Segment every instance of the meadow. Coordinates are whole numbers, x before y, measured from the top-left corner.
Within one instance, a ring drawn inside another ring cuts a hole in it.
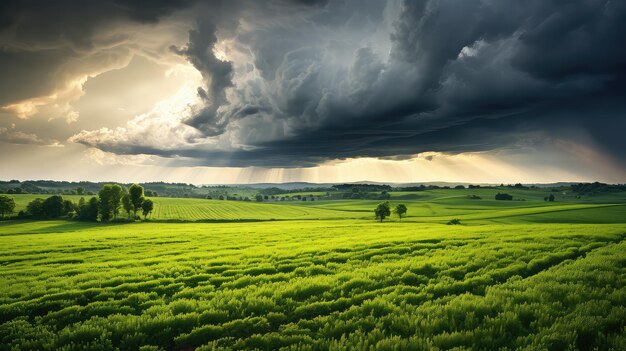
[[[577,199],[551,203],[542,201],[545,192],[524,192],[525,201],[469,200],[464,193],[442,190],[415,194],[392,194],[391,204],[403,202],[409,209],[407,219],[377,223],[372,218],[373,199],[275,203],[250,203],[213,200],[155,198],[154,222],[101,224],[66,221],[0,221],[0,350],[345,350],[626,350],[626,202],[613,196]],[[444,225],[451,218],[460,218],[462,225]],[[186,223],[166,223],[170,220],[197,221]],[[226,221],[205,224],[203,220]]]

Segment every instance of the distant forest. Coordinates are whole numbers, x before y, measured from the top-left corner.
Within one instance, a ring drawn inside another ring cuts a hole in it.
[[[605,193],[626,191],[626,184],[585,183],[549,186],[545,185],[502,184],[498,186],[464,185],[449,186],[443,185],[425,185],[397,186],[382,184],[353,183],[343,184],[322,184],[295,189],[285,189],[278,186],[270,187],[260,187],[241,185],[205,185],[199,186],[191,184],[179,183],[149,182],[142,184],[145,190],[145,196],[152,197],[201,198],[208,198],[253,197],[259,194],[266,196],[294,193],[325,193],[331,197],[344,198],[370,198],[372,193],[377,193],[376,198],[384,198],[385,193],[394,191],[415,192],[434,189],[463,189],[467,188],[514,189],[521,190],[541,187],[549,189],[554,192],[568,191],[578,195],[596,195]],[[96,195],[103,185],[112,182],[76,182],[41,180],[24,181],[13,180],[9,181],[0,181],[0,194],[40,194],[63,195]],[[128,188],[132,183],[125,184],[119,184]]]

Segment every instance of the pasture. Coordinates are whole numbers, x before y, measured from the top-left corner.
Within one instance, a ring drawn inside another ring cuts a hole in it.
[[[545,203],[539,193],[523,201],[468,200],[464,194],[448,190],[409,199],[403,194],[392,194],[391,203],[407,203],[409,218],[378,223],[372,219],[373,200],[352,200],[278,203],[256,203],[193,199],[155,198],[154,223],[86,223],[67,221],[0,221],[0,350],[345,350],[493,350],[626,350],[626,204],[622,201],[578,199],[566,202]],[[460,218],[462,225],[444,225],[451,218]],[[235,221],[226,223],[200,223],[204,220]],[[33,195],[15,195],[19,206],[25,202],[19,198]],[[198,221],[186,223],[165,223],[169,220]]]

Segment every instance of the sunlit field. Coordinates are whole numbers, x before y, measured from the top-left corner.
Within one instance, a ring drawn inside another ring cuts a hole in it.
[[[447,189],[407,193],[398,192],[392,193],[389,202],[393,205],[401,203],[408,207],[406,221],[445,223],[452,218],[464,219],[467,224],[473,223],[554,222],[608,223],[626,221],[626,193],[610,194],[577,199],[573,196],[565,196],[557,202],[547,202],[543,200],[546,194],[546,190],[507,191],[516,197],[525,200],[499,201],[492,199],[498,191],[493,189],[476,189],[454,190]],[[156,221],[244,221],[310,219],[373,219],[373,209],[382,200],[373,200],[271,201],[259,203],[253,202],[195,199],[167,198],[156,197],[151,199],[155,202],[155,208],[149,219]],[[12,195],[16,202],[16,211],[23,210],[29,202],[38,197],[46,198],[46,195]],[[91,196],[65,195],[63,197],[76,202],[82,197],[87,199]],[[468,199],[467,195],[480,195],[481,200]],[[396,217],[390,217],[390,221],[398,221]]]
[[[626,46],[620,44],[626,31],[626,0],[511,1],[375,0],[173,0],[139,1],[119,0],[65,1],[3,0],[0,11],[0,351],[344,351],[626,351]]]
[[[523,201],[468,200],[463,196],[441,196],[403,201],[402,194],[394,194],[391,203],[407,203],[409,216],[401,222],[396,218],[380,223],[374,221],[370,207],[378,201],[358,200],[281,203],[251,203],[212,200],[155,198],[154,223],[86,223],[66,221],[6,221],[0,223],[0,348],[4,350],[228,350],[232,349],[285,350],[401,350],[497,349],[520,350],[626,350],[626,205],[603,200],[547,203],[534,198]],[[256,219],[260,222],[190,223],[158,222],[172,219],[194,221]],[[463,225],[444,225],[451,218],[458,218]]]

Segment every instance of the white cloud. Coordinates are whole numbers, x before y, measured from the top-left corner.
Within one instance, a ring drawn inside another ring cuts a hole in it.
[[[98,165],[140,165],[155,164],[159,158],[155,156],[145,155],[119,155],[112,153],[103,151],[99,149],[95,148],[88,148],[83,152],[87,159],[93,162]]]
[[[195,88],[201,78],[196,70],[184,70],[180,68],[176,68],[179,74],[183,73],[188,75],[188,83],[181,87],[175,95],[157,104],[151,111],[137,116],[127,122],[125,126],[112,129],[106,127],[90,131],[84,130],[74,135],[68,139],[69,142],[80,143],[93,147],[116,146],[130,146],[138,148],[145,148],[163,150],[173,150],[190,146],[190,145],[212,143],[212,141],[205,138],[198,130],[185,124],[184,120],[193,114],[199,103]]]

